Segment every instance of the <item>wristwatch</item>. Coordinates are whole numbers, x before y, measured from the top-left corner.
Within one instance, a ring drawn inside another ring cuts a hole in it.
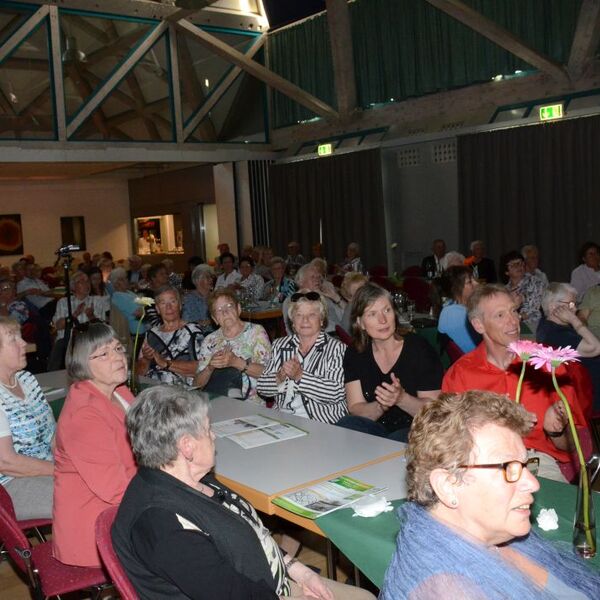
[[[544,433],[547,437],[552,438],[557,438],[563,436],[567,427],[567,425],[565,425],[561,431],[555,432],[551,432],[544,429]]]

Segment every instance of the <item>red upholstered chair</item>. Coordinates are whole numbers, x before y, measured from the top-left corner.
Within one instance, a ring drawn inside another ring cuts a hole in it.
[[[450,360],[450,364],[452,364],[458,360],[458,359],[464,355],[464,353],[460,347],[451,339],[447,343],[445,348],[445,352],[446,352]]]
[[[388,271],[387,266],[383,265],[376,265],[370,268],[369,269],[369,274],[373,277],[387,277],[388,275]]]
[[[27,534],[30,531],[37,537],[40,542],[45,542],[46,540],[40,528],[51,525],[53,519],[48,518],[17,520],[12,499],[4,487],[5,486],[0,485],[0,508],[4,509],[17,523],[21,530]]]
[[[423,277],[424,273],[419,265],[414,265],[406,268],[401,274],[404,277]]]
[[[351,336],[346,331],[346,330],[339,325],[336,325],[335,330],[336,333],[338,337],[342,342],[348,346],[352,346],[353,344],[353,340]]]
[[[107,588],[107,580],[104,571],[99,568],[76,567],[66,565],[56,560],[52,555],[52,542],[42,542],[33,547],[14,518],[4,509],[0,507],[0,538],[14,563],[23,573],[27,577],[33,596],[36,600],[68,593],[85,589],[93,590],[92,598],[98,598],[103,590]]]
[[[139,600],[139,596],[125,572],[113,548],[111,536],[111,529],[118,510],[118,506],[113,506],[102,512],[97,518],[95,527],[96,537],[96,543],[103,562],[113,582],[121,596],[122,600]]]
[[[404,292],[411,300],[415,302],[417,312],[427,312],[431,306],[431,284],[422,278],[416,277],[405,277],[402,286]]]
[[[570,456],[570,460],[565,463],[559,463],[560,470],[565,478],[571,483],[575,483],[579,474],[580,468],[577,454],[574,451]],[[581,444],[582,451],[585,458],[587,461],[593,453],[592,435],[588,427],[577,428]]]

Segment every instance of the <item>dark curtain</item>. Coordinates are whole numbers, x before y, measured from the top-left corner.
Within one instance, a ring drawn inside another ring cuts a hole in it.
[[[364,265],[368,267],[387,264],[380,150],[373,150],[270,166],[269,207],[270,239],[275,252],[286,256],[288,241],[297,240],[301,245],[303,255],[309,259],[312,245],[319,241],[319,224],[322,219],[324,253],[330,263],[337,263],[344,257],[347,244],[353,241],[360,243]]]
[[[516,70],[533,71],[532,66],[422,0],[358,0],[349,4],[358,98],[361,107],[368,108],[373,104],[390,102],[485,81],[499,74],[512,76]],[[568,59],[581,0],[464,0],[473,8],[516,35],[535,49],[562,63]],[[295,26],[274,32],[268,39],[270,69],[334,106],[334,83],[326,13]],[[274,93],[272,109],[274,128],[290,125],[314,116],[311,112],[283,95]]]
[[[520,249],[526,242],[539,245],[543,269],[551,280],[569,281],[571,270],[578,264],[577,253],[579,247],[585,240],[600,241],[600,117],[595,116],[547,124],[513,128],[500,131],[458,137],[459,217],[461,242],[465,249],[473,239],[483,239],[488,244],[488,254],[495,259],[508,250]]]

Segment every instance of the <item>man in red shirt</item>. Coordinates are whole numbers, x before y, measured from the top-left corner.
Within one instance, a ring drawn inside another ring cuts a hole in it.
[[[510,343],[519,339],[520,323],[518,308],[513,298],[503,286],[487,285],[476,288],[468,303],[468,317],[474,329],[483,336],[483,341],[476,349],[460,358],[446,373],[442,385],[442,392],[460,392],[475,389],[504,393],[514,400],[522,362],[507,348]],[[565,482],[557,463],[568,462],[571,443],[567,429],[567,417],[552,384],[551,376],[545,371],[527,367],[521,394],[521,403],[531,414],[531,429],[524,441],[531,454],[540,457],[540,476]],[[562,366],[556,371],[559,385],[570,401],[576,425],[585,427],[585,420],[581,406],[566,368]]]

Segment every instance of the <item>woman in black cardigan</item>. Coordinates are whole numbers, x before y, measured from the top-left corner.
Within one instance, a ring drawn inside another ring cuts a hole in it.
[[[337,598],[373,598],[366,590],[345,586],[338,591],[339,584],[322,579],[313,571],[280,550],[250,504],[217,481],[211,473],[214,466],[215,447],[208,417],[208,400],[201,394],[173,386],[156,386],[143,391],[127,415],[128,431],[139,470],[126,491],[112,531],[115,550],[134,586],[142,599],[229,599],[233,600],[276,599],[286,596],[330,600]]]

